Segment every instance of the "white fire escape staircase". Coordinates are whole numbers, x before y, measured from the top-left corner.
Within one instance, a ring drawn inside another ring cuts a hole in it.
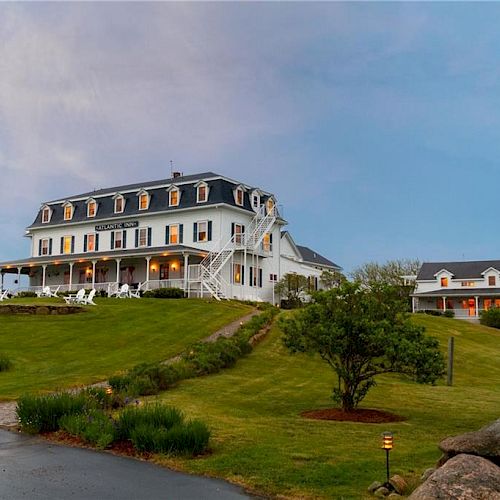
[[[261,243],[264,237],[272,228],[277,218],[278,214],[276,207],[269,208],[264,205],[262,205],[257,213],[250,223],[244,234],[234,234],[224,246],[218,251],[211,252],[204,258],[200,264],[200,278],[203,287],[217,300],[227,299],[225,292],[229,286],[222,276],[222,270],[226,264],[234,254],[236,250],[245,250],[253,253]]]

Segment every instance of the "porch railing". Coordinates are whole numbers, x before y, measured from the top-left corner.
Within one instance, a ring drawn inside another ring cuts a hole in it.
[[[140,290],[145,291],[153,290],[163,288],[179,288],[184,290],[185,286],[184,285],[184,279],[168,279],[166,280],[151,280],[143,282],[139,287]]]

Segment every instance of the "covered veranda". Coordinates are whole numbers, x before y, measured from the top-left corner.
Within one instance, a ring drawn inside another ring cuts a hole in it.
[[[16,294],[23,291],[31,291],[36,292],[46,287],[62,292],[75,291],[82,288],[102,290],[111,296],[122,284],[128,284],[134,289],[145,291],[154,289],[175,287],[183,289],[188,295],[198,295],[202,292],[199,280],[199,263],[207,254],[197,249],[178,245],[174,246],[142,249],[135,249],[107,252],[99,252],[80,254],[37,257],[14,261],[0,263],[1,289],[4,290],[4,278],[6,274],[17,275],[17,286],[9,287],[9,292]],[[21,286],[21,276],[29,276],[29,286]]]
[[[444,289],[418,293],[412,295],[412,306],[413,312],[425,311],[427,310],[443,312],[453,310],[455,318],[462,319],[478,319],[482,311],[487,310],[493,307],[500,307],[500,288],[477,288],[464,290],[460,289]]]

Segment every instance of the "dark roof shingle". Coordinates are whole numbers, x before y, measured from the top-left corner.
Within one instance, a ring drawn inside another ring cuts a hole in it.
[[[500,270],[500,260],[485,260],[483,261],[473,261],[451,262],[424,262],[421,267],[417,276],[417,281],[422,280],[435,280],[435,274],[444,269],[452,273],[455,279],[482,278],[482,273],[491,267]]]

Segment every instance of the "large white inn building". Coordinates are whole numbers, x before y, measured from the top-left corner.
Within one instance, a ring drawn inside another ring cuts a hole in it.
[[[279,213],[275,196],[260,189],[209,172],[196,175],[183,176],[177,173],[170,179],[103,189],[44,203],[26,234],[31,240],[31,257],[15,261],[0,263],[0,272],[17,274],[19,284],[21,275],[29,275],[30,289],[49,286],[60,291],[94,287],[111,293],[124,283],[143,290],[165,287],[180,287],[190,296],[212,296],[218,299],[227,298],[274,301],[274,285],[285,273],[296,273],[310,277],[311,288],[317,288],[322,270],[340,270],[339,266],[308,248],[296,245],[288,232],[282,230],[286,223]]]

